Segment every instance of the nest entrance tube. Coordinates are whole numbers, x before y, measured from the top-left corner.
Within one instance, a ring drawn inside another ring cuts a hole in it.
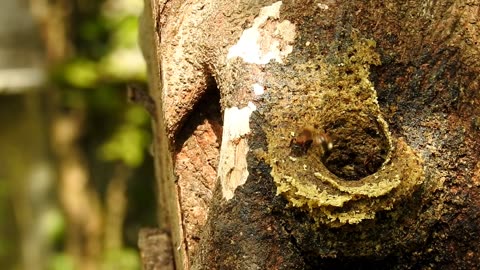
[[[387,160],[391,150],[391,145],[384,121],[380,122],[378,118],[366,116],[363,113],[344,113],[341,118],[337,118],[336,120],[326,124],[325,129],[331,137],[334,145],[333,149],[326,155],[322,161],[326,168],[331,172],[343,180],[352,181],[359,180],[378,171]]]

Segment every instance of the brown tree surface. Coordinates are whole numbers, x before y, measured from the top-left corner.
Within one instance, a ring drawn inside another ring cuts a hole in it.
[[[474,0],[410,1],[358,1],[308,0],[302,1],[146,0],[141,37],[143,50],[149,66],[150,93],[156,103],[155,152],[160,207],[164,210],[160,229],[170,233],[176,269],[470,269],[480,267],[480,85],[480,3]]]

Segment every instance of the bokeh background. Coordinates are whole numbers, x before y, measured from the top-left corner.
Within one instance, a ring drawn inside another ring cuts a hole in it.
[[[127,102],[126,85],[130,83],[145,84],[146,67],[137,42],[138,17],[143,7],[143,0],[0,0],[0,269],[63,269],[141,269],[137,244],[138,232],[141,227],[152,227],[156,225],[155,188],[152,160],[149,150],[151,142],[151,118],[141,107]]]

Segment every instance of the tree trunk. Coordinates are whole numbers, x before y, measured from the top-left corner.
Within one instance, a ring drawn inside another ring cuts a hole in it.
[[[170,232],[176,269],[310,269],[327,268],[344,269],[372,267],[376,269],[474,269],[480,267],[480,152],[480,82],[480,3],[476,1],[343,1],[216,1],[147,0],[141,35],[142,45],[149,67],[150,92],[156,104],[155,153],[160,207],[164,210],[160,230]]]

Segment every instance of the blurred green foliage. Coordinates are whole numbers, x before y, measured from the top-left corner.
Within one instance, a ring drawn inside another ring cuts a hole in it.
[[[98,71],[98,65],[95,61],[79,57],[74,59],[63,67],[62,72],[59,77],[64,79],[66,83],[72,87],[83,88],[90,88],[94,87],[96,83],[99,79],[100,75]]]
[[[66,109],[84,109],[88,114],[88,125],[102,138],[93,138],[98,158],[102,161],[120,161],[131,167],[138,167],[144,160],[150,140],[149,126],[150,122],[147,113],[140,108],[126,103],[125,92],[126,84],[130,82],[146,82],[146,66],[137,44],[138,28],[138,18],[143,0],[115,0],[99,1],[87,0],[77,4],[74,20],[76,30],[71,33],[75,48],[75,56],[54,69],[53,77],[55,81],[62,89],[62,100]],[[97,122],[102,122],[99,128],[91,126]]]
[[[92,184],[98,189],[100,194],[104,196],[108,180],[112,176],[115,163],[122,163],[132,169],[133,173],[128,183],[127,195],[129,203],[124,223],[124,238],[126,245],[124,249],[106,251],[101,269],[140,269],[140,262],[136,245],[137,229],[143,226],[155,226],[156,220],[153,166],[148,150],[151,141],[150,118],[146,111],[137,105],[127,103],[126,95],[126,85],[131,82],[146,83],[146,66],[137,43],[138,27],[138,16],[143,6],[143,0],[74,0],[71,37],[74,47],[74,56],[53,68],[52,79],[60,90],[61,103],[65,112],[80,111],[85,115],[85,124],[80,143],[87,156],[89,165]],[[67,256],[60,246],[50,265],[49,270],[64,269],[73,269],[74,265],[73,259]],[[53,237],[57,237],[62,230],[62,221],[52,217]]]
[[[143,129],[142,128],[149,119],[146,117],[143,109],[138,107],[130,107],[126,113],[125,122],[119,126],[110,139],[99,148],[99,155],[103,160],[110,161],[120,160],[129,166],[134,168],[139,166],[144,160],[145,149],[147,149],[151,141],[150,134]]]
[[[58,253],[53,256],[52,257],[50,261],[48,266],[48,270],[75,270],[75,266],[74,263],[73,258],[72,258],[64,253]]]
[[[131,249],[123,249],[121,250],[112,250],[108,252],[105,256],[104,263],[101,269],[104,270],[133,269],[139,268],[140,263],[138,255],[138,251]]]
[[[8,196],[8,192],[10,189],[8,186],[8,181],[2,177],[0,177],[0,217],[8,217],[9,213],[7,207],[8,209],[7,203],[9,199]],[[0,235],[0,261],[3,261],[2,258],[6,257],[12,249],[11,244],[11,243],[7,237],[3,235]],[[7,230],[6,226],[8,226],[9,225],[5,223],[7,222],[2,222],[2,224],[0,224],[1,232],[3,232]]]
[[[97,87],[99,83],[114,83],[130,81],[145,81],[146,77],[146,67],[137,43],[138,29],[138,15],[140,11],[138,5],[131,4],[137,8],[127,9],[131,12],[112,12],[105,8],[103,10],[91,9],[93,10],[85,9],[77,14],[77,24],[74,28],[79,30],[72,33],[75,46],[76,56],[62,65],[58,66],[54,73],[54,77],[58,83],[68,86],[79,88],[91,89]],[[135,1],[120,0],[114,1],[117,5],[121,5],[121,2],[142,2],[141,0]],[[112,2],[113,0],[98,2],[104,2],[104,6],[109,7],[108,2]],[[100,8],[98,4],[91,7]]]

